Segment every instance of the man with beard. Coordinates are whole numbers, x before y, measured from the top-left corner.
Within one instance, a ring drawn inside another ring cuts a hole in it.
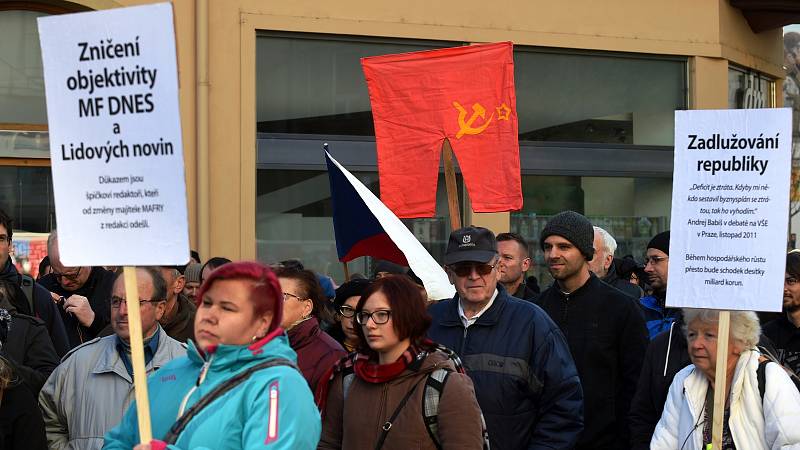
[[[555,281],[552,286],[542,293],[537,302],[559,326],[565,335],[579,374],[584,394],[584,407],[585,428],[578,441],[576,449],[628,449],[628,410],[635,390],[647,343],[647,332],[641,313],[627,295],[603,282],[589,270],[589,261],[594,257],[593,228],[587,217],[572,211],[564,211],[553,217],[542,231],[540,241],[549,270]]]
[[[667,308],[665,304],[668,277],[670,234],[668,230],[654,236],[648,244],[644,270],[647,275],[649,284],[652,290],[652,295],[642,297],[639,301],[644,315],[650,338],[652,339],[661,332],[669,330],[679,313],[679,309]]]
[[[515,233],[501,233],[497,235],[497,243],[499,256],[498,267],[500,284],[505,288],[507,293],[517,298],[525,300],[533,300],[538,293],[526,284],[525,274],[531,267],[532,261],[529,255],[529,249],[528,245],[520,235]]]
[[[783,295],[783,315],[763,326],[763,334],[771,340],[778,352],[780,363],[793,370],[796,374],[800,374],[800,251],[794,250],[787,254]]]

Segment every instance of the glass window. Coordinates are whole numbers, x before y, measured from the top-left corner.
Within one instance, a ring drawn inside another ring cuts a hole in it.
[[[356,41],[333,37],[317,38],[305,38],[298,35],[292,37],[270,36],[259,36],[256,43],[257,53],[257,128],[259,132],[278,133],[295,133],[374,136],[374,130],[370,103],[366,84],[360,63],[361,57],[408,52],[461,45],[449,42],[423,43],[416,41]]]
[[[547,221],[558,212],[565,210],[574,210],[587,216],[593,225],[603,228],[614,237],[618,245],[615,257],[631,255],[641,264],[649,240],[656,234],[669,228],[672,180],[667,178],[590,177],[568,176],[523,176],[522,182],[524,201],[524,210],[511,214],[511,230],[523,236],[529,243],[534,265],[528,273],[537,277],[540,287],[545,288],[552,283],[541,248],[539,237]]]
[[[47,233],[54,227],[55,219],[51,172],[49,167],[24,167],[0,166],[0,209],[2,209],[14,219],[14,230],[42,233]]]
[[[672,145],[674,137],[674,110],[686,109],[686,60],[645,58],[603,54],[576,54],[545,52],[517,46],[515,53],[515,75],[520,141],[549,141],[652,145]]]
[[[771,100],[774,87],[774,81],[756,72],[751,71],[733,66],[729,66],[728,76],[728,98],[729,108],[734,109],[768,108],[773,106]]]
[[[340,283],[344,278],[343,267],[338,260],[332,215],[332,205],[327,171],[314,170],[293,170],[259,169],[257,175],[256,237],[258,258],[268,264],[294,258],[301,260],[307,268],[331,276]],[[440,189],[437,198],[437,216],[433,218],[403,220],[407,226],[435,259],[442,260],[450,230],[449,215],[447,211],[447,200],[443,174],[439,180]],[[366,276],[371,276],[373,261],[369,258],[359,258],[347,264],[351,274],[359,273]],[[378,196],[378,172],[352,172],[355,176]],[[458,177],[457,182],[459,190],[463,189],[462,179]]]
[[[31,11],[8,10],[10,11],[0,11],[0,123],[33,124],[43,124],[47,122],[41,53],[36,19],[47,14]]]

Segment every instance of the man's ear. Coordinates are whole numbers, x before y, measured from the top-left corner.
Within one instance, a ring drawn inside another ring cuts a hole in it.
[[[182,293],[186,283],[186,279],[184,275],[181,275],[176,278],[175,283],[173,290],[173,293],[178,294]]]

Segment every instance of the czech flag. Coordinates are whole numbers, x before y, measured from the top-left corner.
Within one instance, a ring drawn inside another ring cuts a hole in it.
[[[362,256],[369,256],[390,261],[410,267],[423,282],[429,297],[435,300],[453,297],[455,291],[443,269],[401,221],[362,183],[341,165],[326,151],[326,156],[333,207],[333,218],[339,261],[346,262]]]

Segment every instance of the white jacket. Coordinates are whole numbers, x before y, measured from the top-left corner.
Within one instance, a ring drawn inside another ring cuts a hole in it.
[[[778,364],[767,364],[765,372],[765,391],[763,406],[758,387],[757,372],[760,354],[755,350],[742,352],[735,368],[731,390],[729,427],[736,447],[743,450],[791,449],[800,450],[800,394],[784,370]],[[651,441],[651,450],[702,450],[702,439],[704,402],[709,383],[705,375],[692,364],[677,373],[671,385],[665,407]]]

